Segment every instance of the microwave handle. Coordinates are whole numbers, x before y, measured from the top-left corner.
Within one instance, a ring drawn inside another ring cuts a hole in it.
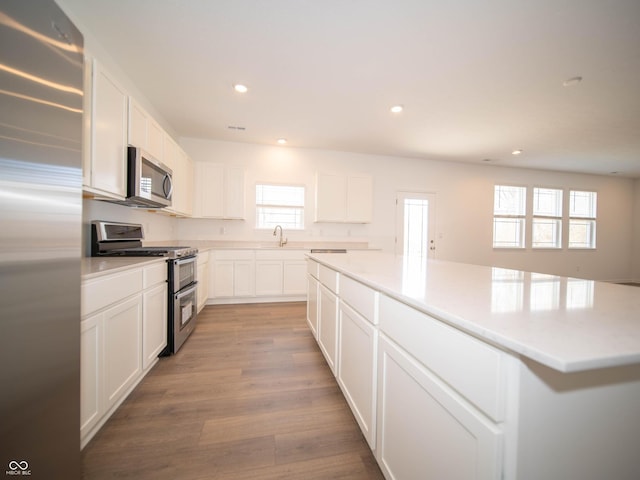
[[[163,191],[167,199],[171,198],[173,189],[173,184],[172,179],[170,174],[165,174],[163,181]],[[167,187],[167,183],[168,185],[168,190]]]

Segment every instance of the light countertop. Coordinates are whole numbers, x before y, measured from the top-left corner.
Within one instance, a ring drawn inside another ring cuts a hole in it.
[[[353,252],[345,254],[313,254],[312,258],[387,295],[488,342],[531,359],[562,372],[573,372],[640,363],[640,288],[594,281],[482,266],[430,260],[426,265],[397,256],[376,252]]]
[[[114,273],[128,269],[158,262],[166,262],[166,258],[162,257],[87,257],[82,259],[81,266],[81,276],[83,280],[87,280],[98,277],[102,275]]]
[[[367,242],[337,242],[315,241],[290,241],[281,248],[278,244],[278,240],[274,237],[273,241],[241,241],[229,240],[225,241],[219,240],[184,240],[169,242],[144,242],[144,245],[186,245],[204,250],[218,249],[223,250],[233,249],[232,250],[252,249],[254,250],[263,249],[290,250],[304,250],[308,251],[317,248],[343,249],[352,250],[366,250],[370,248]]]

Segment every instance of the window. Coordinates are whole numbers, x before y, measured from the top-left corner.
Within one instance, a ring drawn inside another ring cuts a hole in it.
[[[494,214],[493,237],[493,244],[494,248],[524,248],[525,218],[526,194],[526,187],[496,185],[494,192]]]
[[[562,242],[561,234],[562,230],[562,203],[563,191],[559,189],[541,188],[534,188],[533,193],[532,248],[561,248]]]
[[[273,228],[277,225],[281,225],[283,229],[294,230],[300,230],[304,229],[304,208],[305,188],[301,186],[288,185],[256,184],[256,228],[261,228],[268,229]]]
[[[595,249],[596,245],[596,214],[597,196],[596,192],[582,191],[572,191],[570,193],[569,218],[569,248]]]

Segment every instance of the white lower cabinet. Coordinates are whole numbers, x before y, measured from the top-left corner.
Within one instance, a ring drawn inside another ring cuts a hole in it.
[[[81,402],[81,418],[80,422],[81,432],[81,438],[85,437],[98,422],[104,410],[103,401],[101,397],[102,387],[102,376],[100,369],[102,362],[102,350],[101,341],[103,336],[101,331],[103,326],[102,315],[98,314],[84,319],[81,323],[81,344],[80,348],[81,354]]]
[[[208,296],[209,274],[209,252],[205,251],[206,252],[199,252],[197,259],[197,296],[198,312],[200,312],[207,302]]]
[[[296,260],[283,260],[283,295],[305,295],[306,278],[307,266],[302,253],[300,253],[300,259]]]
[[[435,376],[400,349],[382,334],[379,345],[377,444],[376,458],[386,478],[395,479],[499,480],[502,474],[501,463],[502,430],[472,408]]]
[[[254,296],[255,286],[255,276],[254,269],[255,263],[254,252],[251,250],[219,250],[210,255],[210,262],[213,256],[213,262],[209,270],[210,281],[209,284],[209,298],[222,298],[245,297]]]
[[[142,299],[139,294],[132,298],[105,311],[103,315],[104,375],[104,391],[105,404],[107,409],[114,405],[136,381],[142,370]]]
[[[337,373],[338,310],[338,300],[336,295],[320,283],[319,291],[318,334],[317,338],[321,350],[326,360],[334,375]]]
[[[282,295],[283,289],[283,274],[282,261],[276,260],[256,260],[255,269],[255,294],[258,296],[263,296]]]
[[[375,327],[341,300],[339,308],[338,356],[337,380],[354,415],[371,449],[375,451],[376,419],[376,382],[377,346],[378,332]]]
[[[165,262],[156,262],[145,267],[132,268],[113,274],[107,274],[82,282],[81,358],[80,425],[81,444],[83,448],[157,360],[157,356],[167,344],[167,267]]]
[[[166,282],[151,288],[143,293],[143,343],[142,345],[143,369],[146,370],[156,362],[159,354],[167,346],[167,331],[168,290]]]
[[[319,284],[317,279],[311,275],[308,275],[308,279],[307,307],[307,322],[314,336],[317,340],[318,318],[318,308]]]
[[[294,297],[304,298],[307,290],[305,250],[271,249],[267,248],[251,250],[218,250],[210,252],[209,285],[208,298],[214,303],[248,302],[265,301],[265,297],[269,297],[269,301],[286,301],[299,299]]]

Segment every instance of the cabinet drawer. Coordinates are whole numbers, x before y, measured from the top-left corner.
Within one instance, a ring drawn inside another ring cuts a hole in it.
[[[342,275],[340,279],[340,298],[347,303],[371,323],[378,324],[378,317],[377,313],[378,307],[378,293],[369,287],[346,276]]]
[[[323,265],[319,265],[319,277],[320,283],[333,292],[338,294],[339,282],[339,273]]]
[[[166,282],[167,278],[168,271],[168,267],[166,261],[164,261],[159,263],[145,267],[144,266],[143,273],[143,288],[147,288],[160,283]]]
[[[307,272],[316,279],[319,278],[319,266],[320,266],[316,261],[309,259],[307,259]]]
[[[306,251],[302,250],[291,250],[277,249],[273,249],[255,250],[255,256],[256,260],[304,260],[305,256],[304,255]]]
[[[143,287],[143,273],[141,268],[138,268],[88,281],[82,284],[81,291],[81,314],[84,316],[125,298],[136,293],[141,291]]]
[[[197,261],[198,265],[200,265],[208,263],[209,257],[209,251],[199,251],[198,254]]]
[[[216,260],[254,260],[255,256],[253,250],[217,250],[214,254]]]
[[[478,408],[496,421],[504,420],[504,413],[506,370],[505,354],[489,345],[428,315],[384,295],[380,295],[380,329],[409,354],[437,375],[446,383]]]

